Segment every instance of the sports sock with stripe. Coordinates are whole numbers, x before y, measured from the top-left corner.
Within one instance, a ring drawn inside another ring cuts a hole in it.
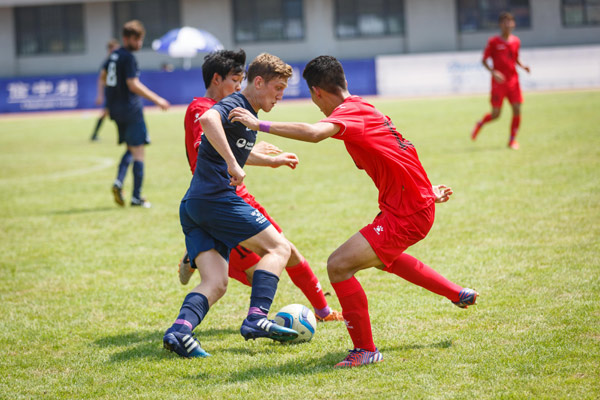
[[[209,304],[207,299],[202,293],[192,292],[187,295],[184,300],[177,319],[169,329],[167,333],[174,331],[185,333],[191,333],[195,327],[199,325],[209,310]]]
[[[248,319],[251,320],[258,319],[268,315],[271,305],[275,296],[278,284],[279,278],[277,275],[265,270],[256,270],[253,275],[252,282],[252,287],[250,301],[250,306],[248,314]]]

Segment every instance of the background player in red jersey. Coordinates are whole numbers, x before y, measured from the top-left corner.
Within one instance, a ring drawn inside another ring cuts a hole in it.
[[[490,71],[492,76],[491,85],[491,97],[492,111],[484,116],[482,120],[476,123],[471,135],[472,140],[476,139],[479,132],[483,125],[499,117],[504,98],[507,97],[512,107],[513,115],[508,146],[513,149],[518,149],[519,145],[516,139],[520,123],[520,109],[523,102],[516,65],[518,65],[529,73],[529,66],[522,64],[519,57],[520,39],[511,33],[515,27],[514,17],[509,12],[504,12],[499,16],[500,35],[494,36],[490,38],[484,51],[482,63],[486,69]],[[488,58],[492,59],[492,67],[487,63]]]
[[[451,282],[420,261],[403,252],[410,246],[423,239],[429,231],[433,223],[436,203],[446,202],[452,194],[452,190],[444,185],[432,186],[419,160],[414,146],[397,131],[389,118],[359,97],[350,95],[342,66],[333,56],[320,56],[310,61],[304,69],[303,76],[309,87],[313,101],[327,117],[316,124],[261,121],[239,107],[229,112],[232,122],[241,122],[250,128],[297,140],[317,142],[330,137],[344,141],[347,150],[359,169],[363,169],[371,177],[379,191],[379,207],[381,211],[372,223],[361,229],[331,254],[327,263],[329,277],[339,299],[347,328],[355,348],[335,367],[352,367],[382,361],[382,356],[373,342],[367,299],[364,290],[354,275],[360,270],[375,267],[399,276],[411,282],[450,299],[453,303],[462,308],[475,304],[478,295],[474,290],[464,288]]]
[[[187,108],[184,122],[186,151],[189,165],[193,174],[196,167],[199,146],[202,139],[203,130],[199,120],[202,115],[215,104],[225,97],[240,90],[244,75],[245,53],[242,49],[237,52],[222,50],[207,55],[202,67],[204,83],[207,89],[204,97],[195,98]],[[319,321],[343,321],[342,314],[331,309],[326,300],[319,281],[306,260],[291,242],[291,256],[285,269],[294,283],[305,295],[315,310],[315,315]],[[253,149],[246,164],[276,167],[286,165],[293,169],[299,163],[295,154],[283,152],[274,145],[261,141]],[[257,254],[239,245],[232,250],[229,260],[229,276],[250,287],[253,274],[261,257]],[[244,201],[260,211],[281,234],[282,230],[266,211],[247,190],[245,184],[236,186],[236,192]],[[179,264],[179,277],[182,284],[187,284],[196,269],[191,267],[187,253]]]

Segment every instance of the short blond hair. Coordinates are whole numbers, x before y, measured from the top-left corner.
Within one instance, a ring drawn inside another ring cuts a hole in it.
[[[132,20],[125,23],[123,27],[122,33],[124,37],[132,37],[140,38],[145,36],[145,30],[144,26],[142,22],[138,20]]]
[[[267,82],[275,78],[282,78],[289,79],[292,75],[293,71],[292,67],[276,56],[266,53],[260,53],[251,63],[248,68],[247,76],[248,82],[253,82],[256,77],[260,76]]]

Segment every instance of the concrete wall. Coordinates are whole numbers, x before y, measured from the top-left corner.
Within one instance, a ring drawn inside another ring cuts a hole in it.
[[[373,58],[380,55],[466,50],[482,50],[489,36],[498,32],[458,33],[457,28],[456,2],[452,0],[404,0],[405,10],[405,35],[400,36],[354,39],[337,39],[334,29],[334,0],[304,0],[305,39],[299,41],[285,42],[263,42],[255,44],[239,44],[234,41],[232,0],[181,0],[181,25],[189,25],[204,29],[216,35],[226,48],[245,48],[249,59],[266,50],[290,62],[305,61],[319,54],[330,54],[342,59],[356,59]],[[111,2],[103,0],[0,0],[0,75],[5,77],[18,76],[78,73],[96,71],[105,56],[105,43],[113,35]],[[86,50],[83,54],[48,56],[16,56],[15,32],[12,6],[20,5],[57,4],[58,3],[84,3],[84,19]],[[523,48],[546,46],[600,44],[600,26],[573,28],[564,28],[561,21],[560,0],[530,0],[532,15],[531,27],[518,29],[515,33],[521,38]],[[157,70],[165,61],[181,67],[182,61],[158,54],[149,49],[136,53],[141,70]],[[199,67],[202,63],[202,56],[194,58],[191,67]]]

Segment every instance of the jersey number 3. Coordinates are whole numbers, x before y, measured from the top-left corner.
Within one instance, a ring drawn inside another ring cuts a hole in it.
[[[106,85],[106,86],[113,87],[117,86],[116,62],[114,61],[110,61],[107,68]]]

